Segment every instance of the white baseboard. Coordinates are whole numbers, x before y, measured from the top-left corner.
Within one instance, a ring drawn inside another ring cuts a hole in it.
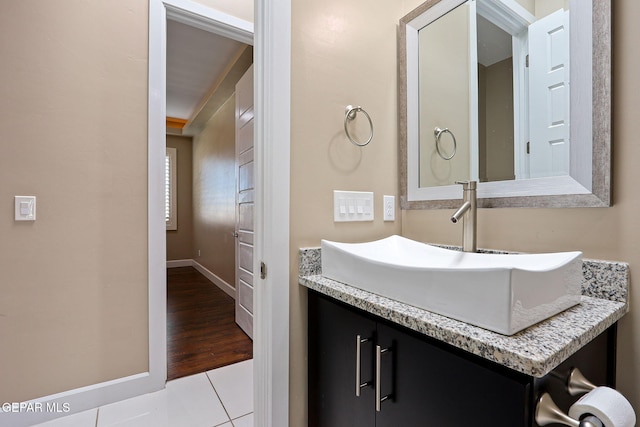
[[[25,427],[88,410],[140,395],[157,391],[164,388],[164,380],[159,384],[154,384],[148,372],[138,374],[88,386],[24,402],[22,410],[18,407],[12,408],[4,404],[0,408],[0,426]]]
[[[168,268],[183,267],[192,266],[219,288],[234,299],[236,298],[236,289],[218,276],[196,261],[192,259],[185,259],[183,260],[174,260],[166,262]]]
[[[218,287],[230,296],[235,300],[236,296],[236,289],[218,276],[194,260],[193,260],[193,267],[197,270],[207,278]]]
[[[188,267],[193,266],[194,260],[190,259],[184,259],[180,260],[170,260],[166,261],[166,267],[169,268],[184,267]]]

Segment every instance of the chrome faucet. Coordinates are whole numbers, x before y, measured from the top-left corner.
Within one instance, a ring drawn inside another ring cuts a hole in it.
[[[454,224],[459,222],[462,218],[463,226],[463,237],[462,241],[463,251],[468,252],[477,252],[477,235],[476,231],[477,217],[477,199],[476,195],[477,181],[456,181],[456,184],[462,184],[463,188],[463,203],[459,209],[452,215],[451,220]]]

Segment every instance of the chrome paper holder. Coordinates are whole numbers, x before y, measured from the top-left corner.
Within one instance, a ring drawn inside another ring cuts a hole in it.
[[[567,379],[567,385],[566,383],[567,390],[571,396],[576,396],[587,393],[598,387],[592,383],[587,379],[584,376],[578,368],[572,368]]]
[[[559,409],[549,394],[545,391],[538,399],[535,410],[535,421],[539,426],[543,426],[556,423],[571,427],[604,427],[603,423],[596,417],[592,415],[587,416],[581,420],[576,420],[570,417]]]

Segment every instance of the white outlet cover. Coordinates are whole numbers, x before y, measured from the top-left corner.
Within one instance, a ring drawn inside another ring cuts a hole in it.
[[[385,195],[383,197],[383,221],[395,221],[395,196]]]
[[[15,204],[15,221],[36,221],[36,196],[14,196]]]

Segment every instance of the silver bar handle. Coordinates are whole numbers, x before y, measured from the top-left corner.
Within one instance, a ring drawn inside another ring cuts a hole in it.
[[[381,403],[386,400],[390,397],[390,395],[382,396],[381,398],[381,358],[382,354],[387,352],[391,349],[389,348],[382,349],[379,345],[376,345],[376,375],[375,379],[376,387],[376,411],[379,412],[381,411]]]
[[[369,382],[361,383],[361,344],[369,341],[369,339],[367,338],[362,339],[360,335],[357,335],[356,340],[356,370],[355,389],[355,393],[356,397],[360,397],[361,388],[368,386]]]

